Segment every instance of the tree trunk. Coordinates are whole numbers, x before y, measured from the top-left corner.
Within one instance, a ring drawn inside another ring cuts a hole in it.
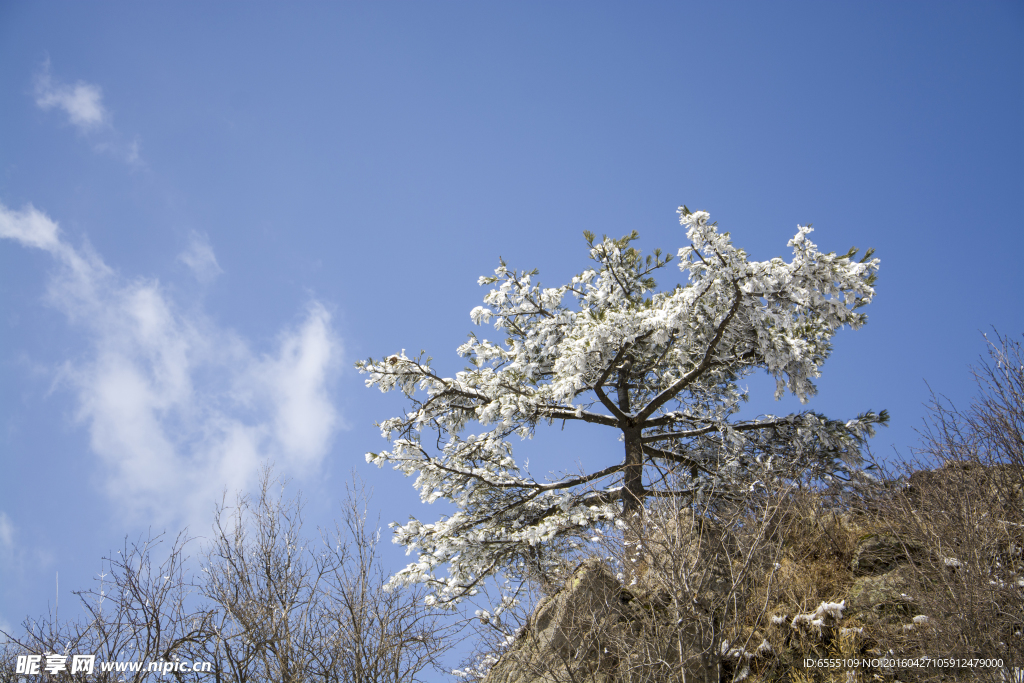
[[[642,429],[631,422],[622,426],[624,436],[625,456],[622,520],[627,526],[624,536],[626,554],[627,572],[630,582],[640,577],[645,572],[646,556],[644,549],[643,516],[645,492],[643,482],[643,462]],[[620,410],[628,417],[631,413],[631,404],[629,392],[629,382],[633,359],[628,356],[618,370],[617,397]]]
[[[647,554],[645,550],[644,517],[644,497],[641,429],[632,428],[625,431],[625,463],[622,521],[626,524],[624,536],[628,583],[639,578],[646,572]]]
[[[645,493],[643,482],[643,462],[642,433],[639,428],[629,428],[624,430],[625,442],[625,460],[624,483],[623,512],[624,517],[640,513],[643,508]]]

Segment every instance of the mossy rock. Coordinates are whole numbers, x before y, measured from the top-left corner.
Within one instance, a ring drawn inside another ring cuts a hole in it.
[[[909,585],[900,568],[878,576],[864,576],[856,580],[848,591],[848,606],[852,614],[856,613],[871,621],[894,616],[905,616],[912,610],[913,598],[907,593]]]
[[[851,569],[855,575],[879,575],[888,573],[901,564],[909,562],[921,554],[921,549],[916,545],[905,541],[891,535],[881,534],[872,534],[863,538],[858,544],[851,561]]]

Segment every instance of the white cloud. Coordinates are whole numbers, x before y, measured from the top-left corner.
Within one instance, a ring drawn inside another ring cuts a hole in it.
[[[29,204],[21,211],[6,210],[6,207],[0,208],[0,237],[13,239],[27,246],[51,251],[59,246],[58,225]]]
[[[47,62],[36,80],[36,104],[45,111],[55,107],[64,111],[70,123],[85,132],[92,131],[109,121],[109,115],[102,103],[102,91],[99,86],[79,81],[73,85],[56,83],[51,76],[49,62]]]
[[[191,269],[196,278],[201,282],[206,283],[210,282],[223,272],[218,263],[206,236],[193,232],[190,237],[189,247],[177,257]]]
[[[81,132],[90,136],[95,151],[110,154],[133,166],[141,165],[140,144],[137,137],[130,142],[126,141],[112,125],[111,114],[102,101],[103,96],[101,86],[80,81],[72,85],[59,82],[52,77],[50,64],[48,59],[35,77],[35,99],[37,106],[44,110],[57,109],[65,114],[69,123]]]
[[[327,390],[340,362],[340,343],[332,329],[330,313],[320,303],[310,303],[299,324],[281,331],[274,351],[258,354],[243,337],[212,322],[206,315],[179,307],[157,280],[127,280],[119,276],[87,247],[73,248],[62,237],[57,223],[31,206],[15,212],[0,204],[0,237],[49,252],[61,266],[49,282],[48,301],[88,334],[90,347],[83,360],[69,361],[59,375],[76,396],[80,421],[88,428],[91,449],[98,457],[107,492],[125,514],[156,523],[204,520],[225,488],[244,490],[252,483],[260,464],[272,459],[283,473],[301,474],[313,471],[327,453],[340,420]],[[212,248],[203,240],[194,242],[190,251],[204,274],[218,269]]]
[[[323,368],[330,364],[334,352],[330,329],[330,316],[321,304],[313,304],[310,308],[305,322],[300,329],[292,331],[282,337],[278,354],[263,361],[262,384],[273,392],[276,399],[274,406],[274,431],[283,449],[293,464],[304,468],[319,461],[320,444],[327,440],[336,423],[336,417],[326,392]]]
[[[5,512],[0,512],[0,553],[7,555],[14,549],[14,526],[10,519]]]

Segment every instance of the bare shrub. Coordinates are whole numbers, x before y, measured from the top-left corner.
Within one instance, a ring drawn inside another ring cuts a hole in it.
[[[257,499],[240,496],[230,517],[225,518],[223,506],[217,512],[214,541],[206,557],[204,594],[216,608],[215,638],[208,642],[226,681],[330,681],[359,683],[418,680],[421,673],[436,664],[447,645],[439,615],[426,607],[420,590],[383,590],[387,577],[377,557],[378,530],[368,525],[363,492],[350,490],[342,518],[332,534],[323,533],[318,544],[302,538],[302,504],[273,491],[276,482],[265,473]]]
[[[965,408],[959,408],[950,401],[934,393],[916,462],[906,467],[900,486],[888,498],[889,507],[874,511],[874,521],[900,539],[907,558],[906,574],[915,613],[923,617],[906,626],[905,646],[921,656],[1002,659],[1007,670],[1024,666],[1024,477],[1024,358],[1020,342],[996,334],[989,341],[988,358],[972,370],[980,394]],[[985,674],[998,681],[996,672],[961,671],[944,673],[948,679],[977,680]]]
[[[140,662],[181,659],[189,648],[209,635],[209,614],[192,600],[198,589],[185,569],[188,559],[184,553],[189,538],[180,533],[166,549],[161,549],[163,539],[159,536],[125,544],[122,550],[106,558],[95,588],[74,592],[86,615],[74,620],[61,620],[56,606],[52,613],[42,619],[26,619],[19,634],[4,634],[8,639],[2,652],[5,669],[0,669],[0,681],[24,680],[13,668],[18,656],[41,655],[39,680],[84,681],[142,681],[156,677],[144,671],[102,672],[98,666],[90,676],[84,671],[72,673],[72,654],[94,654],[97,661]],[[47,655],[66,657],[65,670],[46,672]],[[180,673],[176,680],[198,681],[201,674]]]
[[[284,485],[264,470],[256,497],[238,497],[234,508],[218,507],[213,538],[195,575],[184,551],[190,540],[180,534],[158,563],[160,537],[130,544],[110,558],[96,588],[76,593],[85,615],[76,619],[60,619],[56,611],[42,620],[27,620],[18,634],[1,634],[8,640],[0,645],[0,682],[24,681],[14,666],[18,656],[49,654],[68,657],[65,671],[47,673],[42,667],[36,681],[101,681],[214,680],[218,683],[275,682],[376,683],[421,681],[426,672],[439,665],[453,627],[425,605],[422,590],[383,590],[387,577],[377,554],[380,530],[368,520],[365,491],[357,486],[350,489],[337,526],[314,541],[302,536],[302,500],[284,498]],[[149,662],[211,662],[212,672],[148,671]],[[94,673],[72,672],[72,654],[96,655]],[[140,670],[101,671],[99,662],[142,662]]]

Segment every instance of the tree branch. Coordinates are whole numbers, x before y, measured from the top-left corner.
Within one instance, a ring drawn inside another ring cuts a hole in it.
[[[605,369],[597,381],[593,384],[593,389],[601,401],[619,420],[625,422],[630,418],[622,412],[614,402],[610,400],[603,390],[602,386],[607,380],[611,373],[622,360],[624,356],[632,348],[632,343],[628,343],[621,348],[613,359]]]
[[[491,487],[501,489],[514,489],[518,488],[527,489],[540,493],[574,487],[615,473],[625,467],[621,463],[587,475],[573,479],[547,484],[523,481],[510,483],[500,483],[491,481],[485,477],[476,473],[447,466],[428,455],[426,451],[416,443],[416,448],[431,465],[447,473],[471,478],[482,482]]]
[[[696,461],[686,456],[644,445],[642,450],[650,456],[694,467],[707,474],[713,474],[709,470],[703,467]]]
[[[774,427],[792,424],[792,416],[759,422],[755,421],[734,424],[712,425],[692,430],[662,433],[644,437],[642,443],[653,443],[664,440],[688,438],[720,430],[724,427],[737,431],[751,431],[764,428]],[[649,422],[650,426],[657,426],[663,423],[659,420]]]
[[[578,416],[576,412],[564,407],[559,407],[545,410],[543,417],[547,418],[565,420],[579,420],[592,423],[615,427],[619,427],[620,424],[618,420],[610,416],[586,411],[581,411]]]
[[[705,427],[686,431],[662,433],[650,436],[642,437],[641,442],[645,444],[671,439],[677,439],[688,438],[705,434],[711,432],[716,431],[721,427],[718,425],[710,425]]]

